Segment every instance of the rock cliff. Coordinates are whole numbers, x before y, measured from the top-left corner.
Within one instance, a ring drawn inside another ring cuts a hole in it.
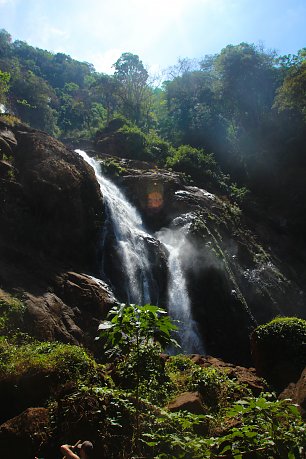
[[[10,125],[0,121],[0,283],[2,288],[22,298],[26,306],[23,322],[23,330],[40,339],[60,340],[77,344],[92,341],[98,322],[106,312],[108,306],[114,302],[113,296],[104,284],[89,276],[98,274],[98,257],[99,241],[103,219],[103,203],[101,194],[93,171],[81,157],[45,133],[33,130],[22,124]]]

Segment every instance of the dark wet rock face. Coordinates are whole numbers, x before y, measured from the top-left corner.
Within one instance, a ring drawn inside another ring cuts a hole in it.
[[[104,318],[112,304],[116,301],[108,287],[98,280],[80,272],[88,272],[97,276],[99,272],[98,252],[103,221],[103,206],[102,197],[92,169],[79,155],[43,132],[35,131],[21,124],[13,126],[0,122],[0,146],[1,150],[0,167],[0,283],[3,289],[18,295],[26,306],[21,330],[41,340],[58,340],[66,343],[85,344],[92,348],[99,321]]]
[[[5,151],[12,170],[2,167],[0,196],[1,202],[1,225],[0,229],[2,246],[18,246],[19,251],[26,253],[34,251],[49,258],[63,260],[67,263],[73,263],[92,268],[96,265],[96,248],[102,221],[102,201],[99,189],[92,170],[77,154],[46,134],[36,131],[32,131],[21,125],[12,128],[0,123],[0,137],[8,146]]]

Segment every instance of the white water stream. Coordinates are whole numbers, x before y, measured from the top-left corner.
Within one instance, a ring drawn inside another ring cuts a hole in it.
[[[117,186],[103,176],[101,172],[100,164],[81,150],[76,150],[77,153],[81,155],[86,162],[92,166],[95,172],[97,180],[100,186],[101,192],[107,207],[106,211],[112,223],[112,227],[116,241],[117,249],[125,271],[127,302],[132,303],[143,304],[150,303],[150,289],[152,282],[148,257],[146,242],[151,236],[144,231],[142,220],[136,209],[128,202]]]
[[[165,246],[169,252],[168,261],[169,276],[168,297],[168,311],[171,318],[179,321],[178,327],[179,329],[179,341],[183,351],[188,354],[195,353],[204,354],[204,349],[198,328],[196,322],[192,319],[190,299],[187,288],[185,274],[183,268],[183,258],[190,244],[185,237],[191,223],[186,223],[177,229],[168,228],[164,228],[155,235]]]
[[[100,164],[81,150],[75,150],[89,164],[93,167],[106,205],[106,211],[111,223],[120,259],[124,268],[126,280],[125,289],[128,303],[142,304],[151,303],[151,294],[156,287],[156,283],[152,277],[147,246],[147,241],[152,241],[153,237],[145,231],[140,215],[137,211],[128,201],[116,185],[102,175]],[[169,281],[168,292],[168,309],[170,317],[180,321],[179,330],[179,340],[184,353],[203,353],[204,351],[196,324],[192,318],[190,301],[187,289],[182,263],[182,255],[187,244],[186,236],[187,224],[178,229],[164,229],[158,232],[155,236],[167,249],[169,253],[168,258]]]

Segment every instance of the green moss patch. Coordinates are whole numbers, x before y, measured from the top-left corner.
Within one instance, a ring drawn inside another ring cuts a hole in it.
[[[22,324],[22,320],[25,309],[25,307],[21,300],[15,297],[0,289],[0,334],[5,335],[16,332]]]
[[[19,345],[13,343],[2,337],[0,340],[0,375],[4,378],[19,378],[30,373],[49,373],[55,374],[58,381],[66,382],[69,380],[76,381],[83,381],[94,375],[96,369],[96,365],[93,359],[80,347],[66,344],[46,342],[32,342]]]

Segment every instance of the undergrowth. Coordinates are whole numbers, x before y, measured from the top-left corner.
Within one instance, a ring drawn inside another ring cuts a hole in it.
[[[6,376],[10,378],[19,378],[29,373],[39,372],[55,374],[58,381],[68,381],[66,380],[80,381],[87,380],[89,376],[94,376],[96,369],[96,363],[81,347],[54,342],[48,342],[32,341],[20,345],[4,337],[0,337],[0,376]]]
[[[51,443],[42,446],[39,455],[49,459],[57,457],[59,444],[66,442],[73,444],[80,438],[88,438],[95,444],[96,458],[123,459],[177,459],[231,458],[240,459],[305,459],[306,432],[305,424],[297,407],[291,400],[278,400],[274,394],[265,392],[255,397],[249,389],[234,378],[233,374],[211,366],[206,367],[196,363],[186,355],[167,356],[160,353],[162,339],[169,340],[170,326],[162,310],[148,305],[141,307],[132,305],[127,308],[121,307],[113,310],[109,321],[104,321],[100,327],[112,348],[110,362],[100,366],[81,347],[58,343],[40,342],[30,338],[21,342],[11,337],[0,337],[0,380],[19,378],[34,373],[51,374],[56,384],[73,382],[68,392],[50,392],[48,406],[51,422],[48,432]],[[196,392],[202,402],[200,415],[183,410],[171,412],[171,401],[184,392]],[[155,341],[157,330],[160,334],[159,342]],[[159,325],[159,330],[154,329],[155,322]],[[19,307],[17,302],[12,308]]]
[[[25,307],[21,300],[15,297],[0,289],[0,335],[7,335],[12,333],[16,333],[16,331],[22,323],[23,315],[25,311]]]

